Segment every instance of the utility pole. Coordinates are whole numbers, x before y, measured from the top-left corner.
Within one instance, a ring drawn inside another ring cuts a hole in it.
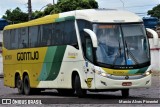
[[[53,0],[53,6],[55,3],[55,1]]]
[[[28,0],[28,20],[31,20],[32,16],[32,11],[31,0]]]

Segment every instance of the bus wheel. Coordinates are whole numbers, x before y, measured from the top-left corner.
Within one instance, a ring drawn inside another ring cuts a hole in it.
[[[122,89],[121,91],[123,99],[124,98],[130,97],[129,96],[129,89]]]
[[[31,94],[31,90],[30,83],[28,75],[25,75],[23,82],[24,86],[24,94],[27,95]]]
[[[80,77],[77,75],[76,74],[75,81],[74,85],[76,94],[79,98],[85,97],[86,93],[86,90],[82,89],[81,86]]]
[[[75,90],[73,89],[57,89],[58,93],[61,95],[68,95],[66,96],[74,95]]]
[[[23,82],[20,78],[20,76],[19,74],[16,78],[16,86],[18,90],[19,95],[20,94],[23,94],[24,93],[23,86]]]

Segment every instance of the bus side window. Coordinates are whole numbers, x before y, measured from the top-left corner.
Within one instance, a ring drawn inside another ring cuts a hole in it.
[[[19,48],[28,48],[28,27],[23,28],[19,29],[21,30],[20,33],[19,42],[20,40],[19,44]]]
[[[64,44],[73,46],[74,47],[77,49],[79,49],[78,44],[76,32],[74,22],[76,21],[74,20],[70,20],[65,22],[64,31],[64,39],[63,37],[64,41]]]
[[[3,34],[4,34],[3,38],[4,42],[3,40],[4,43],[4,47],[7,49],[10,49],[10,30],[5,30]]]
[[[29,47],[37,47],[38,45],[38,26],[31,26],[33,27],[29,27]]]
[[[11,30],[10,41],[10,49],[17,49],[18,47],[18,35],[19,37],[18,29],[13,29]]]

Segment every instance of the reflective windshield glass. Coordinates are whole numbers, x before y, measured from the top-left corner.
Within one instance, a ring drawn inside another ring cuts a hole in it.
[[[98,46],[96,52],[97,62],[105,64],[114,65],[135,65],[145,63],[149,61],[149,48],[147,38],[146,38],[143,25],[139,24],[117,24],[112,25],[108,24],[93,24],[93,31],[96,33],[98,41]]]
[[[124,36],[125,46],[127,60],[128,58],[130,61],[130,65],[132,65],[141,64],[146,62],[150,60],[148,47],[149,47],[147,42],[147,38],[146,38],[144,30],[142,25],[138,24],[134,24],[130,25],[122,25],[122,31]]]
[[[114,25],[98,24],[94,24],[93,27],[93,29],[97,36],[98,42],[98,47],[96,53],[97,58],[97,62],[105,64],[118,65],[125,65],[125,60],[124,56],[123,43],[122,39],[121,30],[119,25]]]

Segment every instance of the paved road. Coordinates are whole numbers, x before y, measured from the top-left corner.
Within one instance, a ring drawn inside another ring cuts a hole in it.
[[[90,104],[86,106],[89,107],[94,104],[98,104],[97,106],[101,107],[101,106],[103,107],[103,105],[99,106],[99,104],[110,104],[110,106],[113,106],[113,104],[117,104],[117,106],[121,106],[118,104],[120,100],[126,101],[130,100],[129,101],[137,100],[135,101],[141,101],[144,99],[152,98],[148,100],[154,100],[154,98],[160,98],[160,75],[158,74],[153,74],[152,79],[152,85],[150,88],[146,88],[130,89],[130,97],[126,99],[122,99],[120,91],[114,92],[105,92],[93,93],[89,92],[86,98],[78,98],[75,96],[62,96],[58,94],[56,90],[48,90],[44,91],[37,95],[32,95],[28,96],[24,95],[20,95],[18,94],[16,89],[13,89],[8,87],[4,87],[3,84],[3,78],[0,78],[0,98],[16,98],[20,99],[29,98],[27,99],[36,98],[34,99],[41,98],[45,98],[44,101],[45,102],[49,102],[53,104],[62,104],[60,103],[69,104],[75,104],[74,106],[76,106],[76,104],[89,104],[88,103]],[[151,106],[151,105],[148,105],[143,104],[142,106]],[[123,107],[126,106],[128,106],[128,104],[126,105],[123,104]],[[156,105],[152,105],[152,106],[159,106],[157,104]],[[160,105],[160,101],[159,99],[159,103]],[[83,107],[83,105],[81,106]],[[138,107],[138,105],[136,106]]]

